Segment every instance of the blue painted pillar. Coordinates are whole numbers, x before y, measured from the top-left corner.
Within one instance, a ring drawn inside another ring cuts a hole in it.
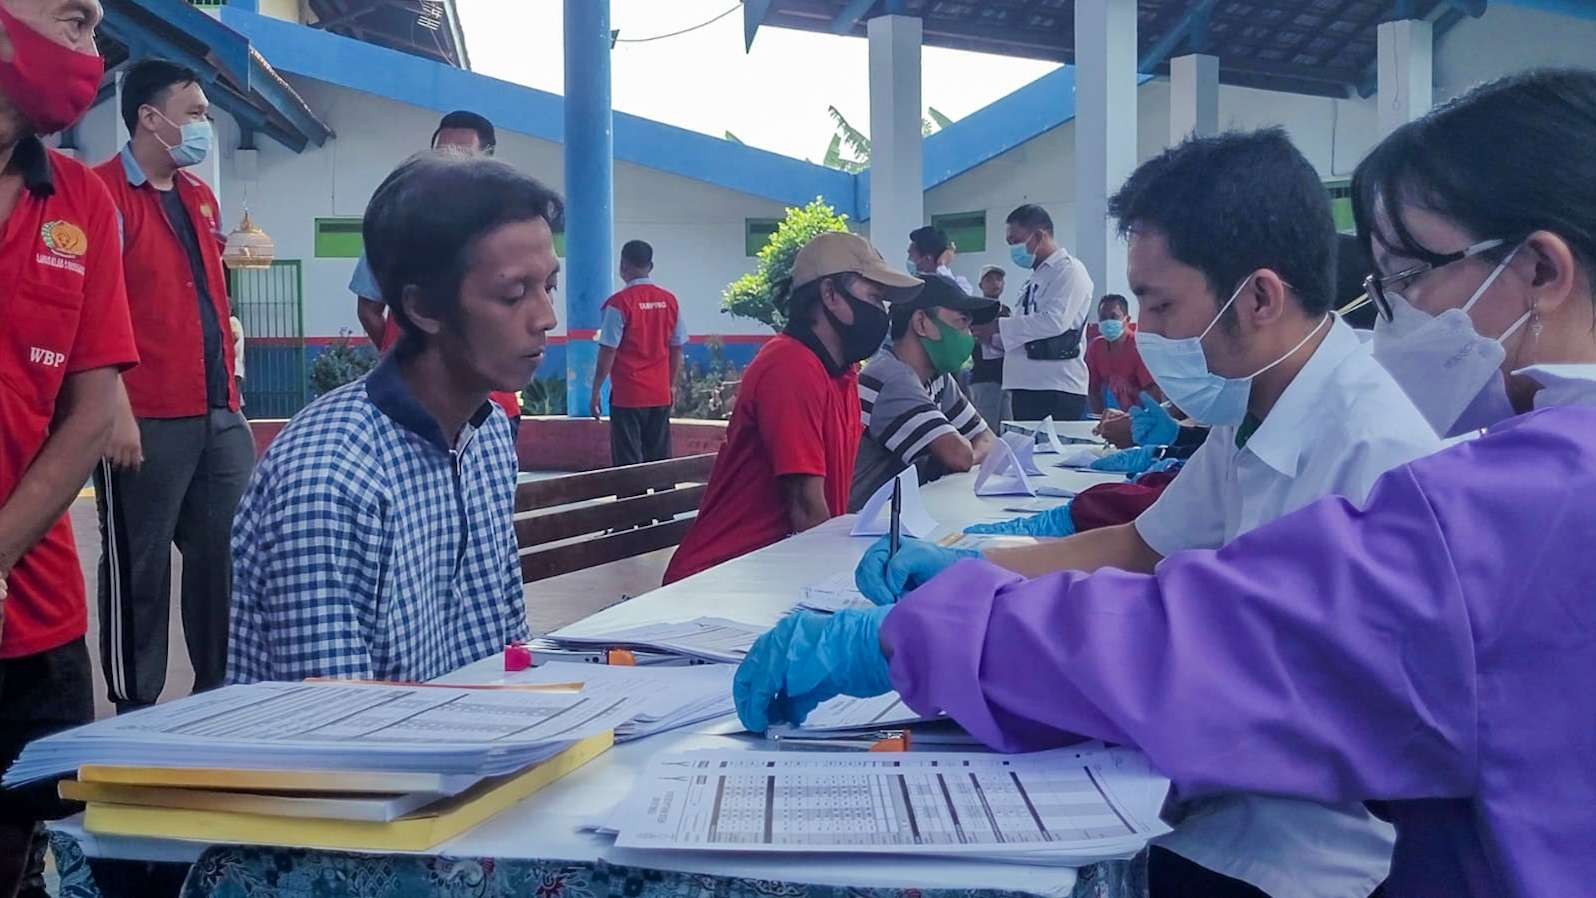
[[[566,351],[567,413],[574,418],[588,415],[596,358],[601,305],[611,293],[613,252],[613,130],[611,98],[610,0],[564,0],[564,147],[566,206],[565,315],[568,340]]]

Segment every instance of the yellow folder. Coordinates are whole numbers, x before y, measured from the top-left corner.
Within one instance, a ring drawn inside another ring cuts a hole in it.
[[[580,741],[558,755],[520,773],[486,780],[456,797],[438,802],[411,816],[388,822],[293,818],[221,811],[203,811],[90,802],[83,824],[90,833],[172,839],[210,843],[249,844],[331,849],[419,851],[429,849],[479,824],[561,778],[603,753],[613,744],[613,735],[605,734]]]

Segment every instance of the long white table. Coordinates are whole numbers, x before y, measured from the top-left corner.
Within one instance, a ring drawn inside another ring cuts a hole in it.
[[[874,888],[1014,890],[1043,895],[1068,895],[1076,879],[1072,869],[943,859],[828,856],[823,864],[799,855],[675,853],[616,849],[611,838],[580,831],[581,825],[596,822],[622,800],[650,757],[658,753],[705,748],[765,748],[766,742],[758,737],[722,735],[737,729],[725,724],[657,735],[617,747],[556,784],[428,854],[611,864],[726,877]],[[671,585],[611,607],[558,632],[562,634],[587,634],[650,623],[716,616],[772,626],[796,603],[801,587],[853,567],[874,539],[849,536],[854,519],[849,515]],[[957,532],[970,524],[1014,517],[1006,508],[1034,501],[1023,497],[975,497],[972,473],[945,478],[922,489],[927,508],[940,523],[939,534]],[[88,857],[192,862],[209,846],[199,843],[97,836],[83,831],[79,817],[56,825],[76,839]],[[1122,476],[1062,470],[1051,467],[1052,455],[1037,456],[1046,483],[1078,491],[1096,484],[1123,480]],[[496,655],[441,679],[445,682],[492,683],[503,666]]]

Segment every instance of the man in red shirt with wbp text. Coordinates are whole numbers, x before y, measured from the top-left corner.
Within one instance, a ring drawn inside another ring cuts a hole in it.
[[[623,466],[670,458],[670,422],[674,386],[682,366],[686,330],[675,295],[653,283],[653,248],[642,240],[631,240],[622,247],[619,273],[626,287],[605,301],[590,409],[595,420],[602,415],[602,383],[614,376],[610,401],[612,466]]]

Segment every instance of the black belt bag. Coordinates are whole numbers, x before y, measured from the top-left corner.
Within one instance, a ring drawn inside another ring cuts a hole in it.
[[[1080,356],[1080,345],[1083,332],[1081,327],[1056,336],[1028,342],[1024,345],[1027,358],[1034,360],[1054,361],[1071,360]]]

